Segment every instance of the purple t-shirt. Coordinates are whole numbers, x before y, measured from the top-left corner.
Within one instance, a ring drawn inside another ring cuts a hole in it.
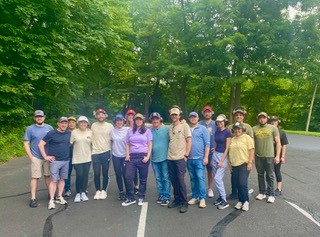
[[[230,137],[231,139],[231,133],[229,129],[227,129],[227,128],[222,131],[218,128],[215,133],[215,138],[216,146],[215,151],[222,153],[224,153],[224,152],[226,148],[226,139]]]
[[[144,134],[141,134],[138,129],[134,134],[132,127],[128,132],[126,136],[126,143],[128,143],[130,147],[130,153],[147,153],[148,151],[148,142],[151,141],[152,141],[152,134],[150,130],[148,128]]]

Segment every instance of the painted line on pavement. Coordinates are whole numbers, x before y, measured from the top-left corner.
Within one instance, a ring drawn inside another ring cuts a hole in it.
[[[285,201],[289,204],[296,209],[306,217],[313,222],[319,227],[320,227],[320,223],[313,218],[312,215],[311,215],[306,211],[301,208],[297,205],[288,201]]]
[[[148,202],[144,202],[142,206],[139,220],[139,224],[137,232],[137,237],[144,237],[145,235],[146,218],[147,216]]]

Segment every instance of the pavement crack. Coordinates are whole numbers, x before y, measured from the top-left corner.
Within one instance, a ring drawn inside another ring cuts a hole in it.
[[[53,229],[52,219],[53,217],[61,212],[65,211],[68,207],[68,204],[60,206],[60,208],[54,213],[48,216],[46,219],[43,230],[43,237],[52,237],[52,233]]]

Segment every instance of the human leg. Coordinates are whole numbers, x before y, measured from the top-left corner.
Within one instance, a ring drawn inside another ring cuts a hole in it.
[[[162,182],[161,175],[161,162],[151,162],[153,171],[154,171],[154,177],[155,175],[157,189],[158,197],[164,196],[163,195],[163,191],[162,191],[163,189],[162,184],[161,180]]]
[[[101,190],[100,176],[101,172],[101,162],[98,154],[94,154],[93,156],[92,154],[92,163],[93,167],[94,179],[95,188],[97,191]]]
[[[170,184],[168,168],[168,163],[166,159],[165,161],[161,162],[161,176],[162,178],[163,196],[165,200],[170,200]]]
[[[274,196],[274,158],[272,157],[268,157],[264,159],[266,159],[265,166],[266,173],[267,189],[267,195],[270,196]]]
[[[260,194],[266,194],[265,179],[264,180],[265,167],[264,162],[265,164],[265,158],[256,156],[255,159],[255,164],[258,175],[259,195]]]
[[[178,187],[178,192],[179,198],[181,205],[187,205],[187,190],[185,181],[186,165],[186,161],[183,159],[181,159],[176,161],[177,163],[177,169]]]
[[[238,173],[238,187],[239,197],[239,201],[243,203],[247,201],[248,202],[249,202],[248,187],[248,177],[250,172],[247,169],[247,165],[246,163],[237,167]]]
[[[197,188],[198,196],[200,199],[205,199],[206,197],[206,186],[204,173],[205,167],[203,164],[203,160],[201,159],[197,159],[195,162],[195,167],[196,184]]]
[[[108,171],[109,173],[110,159],[111,159],[110,154],[111,154],[109,150],[108,152],[107,152],[100,154],[101,156],[102,167],[103,183],[103,189],[101,190],[105,190],[107,192],[108,187],[109,183],[109,176]]]
[[[187,162],[187,168],[189,173],[191,188],[192,194],[192,198],[194,199],[198,199],[199,197],[198,187],[197,185],[196,168],[195,161],[191,159],[188,159]]]
[[[139,197],[143,199],[145,199],[146,192],[147,186],[148,170],[150,162],[150,160],[147,161],[149,162],[144,163],[140,161],[141,162],[137,163],[137,167],[139,172]]]
[[[113,156],[112,157],[114,170],[116,175],[116,180],[119,192],[123,192],[123,162],[124,158]]]

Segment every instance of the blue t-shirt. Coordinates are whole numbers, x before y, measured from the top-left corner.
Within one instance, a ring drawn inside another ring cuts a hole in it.
[[[215,133],[215,138],[216,146],[215,151],[222,153],[224,153],[224,152],[226,148],[226,139],[230,137],[231,139],[231,133],[229,129],[227,129],[227,128],[222,131],[218,128],[216,132]]]
[[[191,150],[189,156],[190,156],[189,159],[203,159],[204,157],[205,152],[205,148],[209,148],[210,146],[210,136],[208,131],[207,128],[202,125],[197,124],[199,125],[198,126],[194,128],[191,128],[192,138],[192,143]]]
[[[169,127],[164,125],[162,125],[157,129],[151,128],[151,130],[153,138],[153,142],[151,160],[153,162],[161,162],[167,159],[169,143]]]
[[[211,150],[211,148],[214,148],[215,146],[215,138],[214,136],[217,129],[217,127],[214,121],[213,120],[207,125],[204,120],[203,120],[199,122],[199,124],[204,126],[206,127],[208,131],[210,136],[210,154],[212,153]]]
[[[27,128],[24,135],[24,141],[29,141],[30,145],[30,149],[33,156],[39,159],[43,159],[38,146],[39,143],[45,136],[49,131],[53,130],[52,126],[45,124],[43,125],[45,126],[40,127],[34,124],[32,125],[27,127]]]
[[[57,130],[53,130],[49,132],[48,133],[42,140],[46,142],[47,150],[46,152],[48,156],[55,156],[55,160],[58,161],[66,161],[70,160],[70,154],[69,156],[70,150],[70,140],[71,132],[68,130],[62,133]]]

